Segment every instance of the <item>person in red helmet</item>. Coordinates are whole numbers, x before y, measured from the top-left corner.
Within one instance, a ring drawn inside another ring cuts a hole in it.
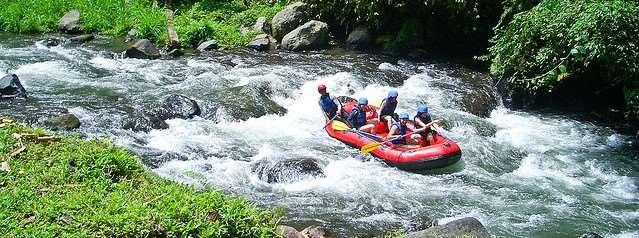
[[[318,88],[318,93],[322,94],[321,95],[319,101],[319,105],[327,122],[334,119],[338,114],[337,113],[342,110],[341,109],[341,105],[338,100],[330,96],[325,85],[323,84],[319,84],[317,90]]]

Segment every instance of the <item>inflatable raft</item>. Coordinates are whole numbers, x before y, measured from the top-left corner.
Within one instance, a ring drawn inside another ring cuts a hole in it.
[[[449,166],[457,162],[461,159],[461,150],[457,143],[435,132],[434,139],[434,144],[431,145],[423,138],[418,145],[397,145],[390,143],[385,143],[370,152],[372,155],[382,160],[388,164],[403,170],[414,171],[433,169]],[[388,132],[386,123],[378,122],[375,128],[375,135],[354,130],[335,130],[330,123],[325,129],[330,136],[346,144],[359,149],[363,146],[375,142],[381,142]],[[344,110],[350,112],[351,108],[357,105],[357,100],[350,99],[344,99],[343,106]],[[367,113],[367,119],[377,118],[376,107],[369,105],[373,110]]]

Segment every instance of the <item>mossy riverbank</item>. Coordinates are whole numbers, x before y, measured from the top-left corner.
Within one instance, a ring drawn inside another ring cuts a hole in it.
[[[154,175],[145,169],[134,155],[105,141],[95,140],[85,140],[76,137],[60,138],[42,138],[45,132],[39,129],[31,129],[15,123],[0,122],[0,225],[0,235],[10,237],[30,236],[35,237],[137,237],[160,236],[180,237],[187,236],[218,237],[276,237],[276,228],[280,213],[257,208],[254,204],[242,199],[233,198],[211,189],[196,191],[193,187],[177,184]],[[20,152],[22,146],[27,149]]]

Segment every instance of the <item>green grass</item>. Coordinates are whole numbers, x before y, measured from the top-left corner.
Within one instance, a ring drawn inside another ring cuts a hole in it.
[[[158,236],[181,237],[191,236],[214,237],[274,237],[280,213],[259,209],[254,204],[241,199],[231,198],[218,191],[208,189],[199,193],[192,187],[174,183],[158,177],[145,170],[137,158],[126,151],[116,147],[105,141],[93,140],[89,141],[74,137],[65,138],[58,142],[44,143],[24,141],[28,149],[15,157],[8,157],[16,147],[17,140],[11,135],[20,132],[44,133],[15,124],[0,128],[0,162],[8,160],[10,172],[0,170],[0,236],[10,237],[154,237]]]
[[[146,38],[159,43],[166,43],[167,39],[166,19],[164,5],[154,6],[151,0],[25,0],[18,1],[11,0],[0,0],[0,31],[20,33],[46,33],[58,31],[58,21],[69,10],[76,9],[80,11],[85,31],[114,36],[124,36],[130,29],[134,29],[139,33],[141,38]],[[185,1],[180,5],[176,0],[175,23],[176,30],[183,45],[189,47],[195,46],[206,40],[215,39],[222,47],[242,47],[254,37],[255,33],[242,34],[239,26],[251,26],[259,16],[264,16],[270,19],[285,6],[286,1],[282,0],[272,5],[260,0],[254,0],[250,7],[244,6],[242,0],[207,0],[205,1]]]
[[[57,31],[59,19],[69,10],[76,9],[81,12],[83,24],[85,31],[117,36],[125,35],[128,30],[135,29],[142,37],[152,39],[158,42],[165,42],[167,38],[165,12],[163,8],[152,5],[150,0],[30,0],[0,0],[0,30],[7,32],[26,33],[45,33]]]
[[[196,46],[200,43],[207,40],[213,39],[217,40],[220,45],[227,47],[242,47],[252,39],[257,33],[252,33],[244,34],[240,32],[240,26],[252,26],[259,16],[263,16],[270,20],[271,18],[285,6],[286,1],[279,1],[278,3],[271,5],[261,1],[255,0],[250,7],[244,6],[242,0],[233,0],[229,1],[201,1],[194,3],[184,4],[178,7],[176,11],[175,26],[181,41],[184,46]]]

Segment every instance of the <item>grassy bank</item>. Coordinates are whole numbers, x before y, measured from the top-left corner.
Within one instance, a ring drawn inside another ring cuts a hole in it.
[[[63,0],[59,1],[41,0],[18,1],[12,0],[0,0],[0,30],[5,32],[26,33],[42,33],[57,32],[59,19],[69,10],[76,9],[81,12],[83,25],[86,32],[95,32],[106,35],[115,36],[124,36],[131,29],[135,29],[142,38],[146,38],[159,43],[166,43],[167,37],[165,7],[160,0],[158,5],[150,0]],[[259,16],[265,16],[269,19],[285,6],[285,1],[280,1],[275,4],[269,4],[265,1],[254,0],[250,7],[245,6],[241,0],[195,1],[179,1],[175,0],[175,26],[183,45],[189,47],[210,39],[216,39],[223,47],[237,47],[244,46],[256,33],[242,34],[239,26],[251,26]]]
[[[16,124],[6,124],[0,128],[0,162],[4,162],[0,169],[0,235],[11,237],[31,236],[36,237],[128,237],[169,236],[240,237],[272,237],[279,217],[276,213],[259,209],[253,204],[244,200],[231,198],[217,191],[196,192],[194,188],[174,183],[158,177],[146,171],[135,156],[104,141],[88,141],[73,137],[62,139],[56,142],[38,142],[34,140],[20,139],[27,149],[13,157],[9,155],[19,147],[14,133],[43,133],[43,131],[30,129]]]

